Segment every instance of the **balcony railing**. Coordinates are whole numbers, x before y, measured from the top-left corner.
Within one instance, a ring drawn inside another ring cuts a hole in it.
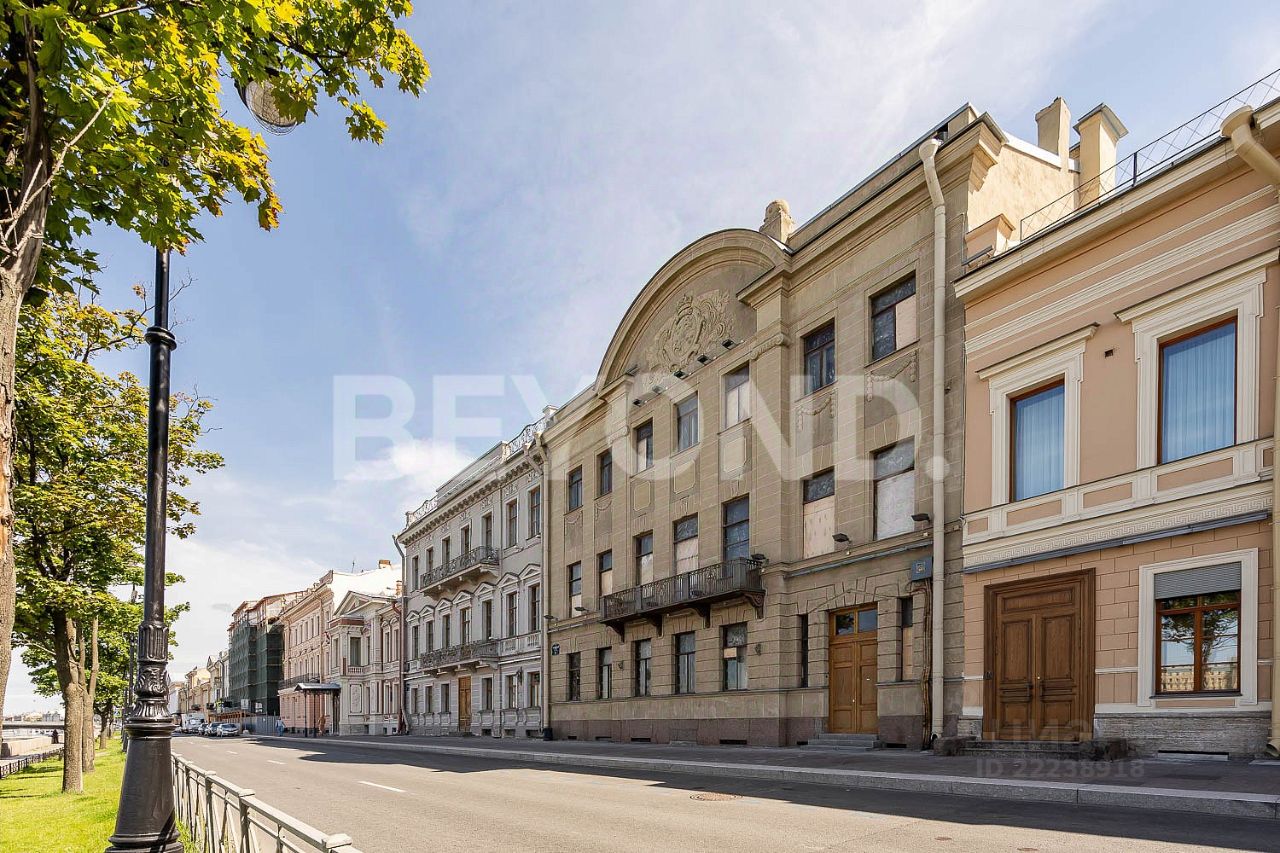
[[[659,626],[662,615],[679,609],[692,608],[701,611],[705,618],[709,618],[709,608],[715,602],[744,596],[760,610],[764,590],[761,574],[762,562],[753,559],[736,558],[665,578],[605,596],[602,603],[601,621],[621,632],[621,627],[628,619],[639,618],[649,619]]]
[[[497,567],[500,562],[500,550],[492,546],[478,546],[419,576],[419,588],[424,589],[437,585],[478,567]]]
[[[1280,94],[1280,68],[1120,160],[1112,167],[1095,176],[1084,177],[1075,189],[1022,219],[1019,231],[1019,239],[1023,241],[1074,213],[1135,187],[1221,138],[1220,131],[1223,120],[1232,112],[1243,106],[1260,107]]]
[[[490,640],[456,645],[424,653],[419,656],[419,662],[422,670],[436,670],[494,661],[499,657],[499,640]]]
[[[282,690],[294,687],[300,684],[317,683],[321,683],[323,680],[319,674],[309,673],[289,678],[280,682],[280,689]]]

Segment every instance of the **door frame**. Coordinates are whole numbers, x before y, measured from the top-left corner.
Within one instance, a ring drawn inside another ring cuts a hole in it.
[[[878,603],[866,603],[827,611],[827,640],[828,644],[827,665],[827,732],[837,732],[832,724],[834,708],[832,700],[833,694],[833,674],[830,649],[836,640],[835,621],[838,615],[849,613],[855,614],[855,629],[856,627],[856,614],[864,610],[871,610],[877,613],[877,628],[868,632],[855,632],[849,639],[839,641],[855,648],[853,667],[854,671],[853,695],[854,699],[853,712],[854,726],[848,733],[865,733],[858,730],[859,706],[857,699],[860,683],[858,678],[859,658],[857,651],[862,645],[870,644],[874,646],[878,658],[878,634],[879,622]],[[878,733],[878,706],[879,690],[877,673],[876,698],[876,730],[867,733]]]
[[[1082,663],[1081,705],[1084,711],[1082,722],[1087,724],[1088,731],[1078,731],[1078,740],[1088,740],[1092,735],[1092,724],[1096,709],[1095,693],[1096,681],[1096,573],[1094,567],[1081,570],[1050,574],[1032,578],[989,584],[984,587],[983,630],[984,641],[983,676],[983,700],[982,737],[988,740],[996,739],[997,686],[995,682],[996,598],[1003,593],[1032,591],[1039,587],[1051,587],[1083,581],[1081,601],[1083,611],[1078,652]]]
[[[457,676],[458,729],[470,729],[473,717],[472,712],[472,679],[471,674]],[[466,683],[465,700],[462,688],[464,680]]]

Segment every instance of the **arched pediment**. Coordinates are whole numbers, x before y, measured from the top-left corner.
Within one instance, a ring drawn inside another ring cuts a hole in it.
[[[739,341],[755,332],[755,312],[736,297],[740,289],[772,269],[786,264],[786,253],[778,243],[754,230],[734,229],[712,233],[688,245],[665,263],[643,288],[625,314],[608,347],[597,378],[597,395],[629,371],[670,373],[690,365],[698,356],[728,339]]]

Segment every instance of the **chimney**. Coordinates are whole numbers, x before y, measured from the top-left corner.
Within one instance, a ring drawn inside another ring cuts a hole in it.
[[[392,567],[392,561],[388,559],[380,559],[378,564],[380,569],[386,567]]]
[[[1107,104],[1101,104],[1083,116],[1075,126],[1078,135],[1079,179],[1077,198],[1077,207],[1082,207],[1094,201],[1115,187],[1115,173],[1117,142],[1127,134],[1127,130]]]
[[[769,203],[766,209],[764,222],[759,230],[764,234],[783,244],[787,244],[794,229],[794,222],[790,214],[788,203],[784,200],[778,199]]]
[[[395,584],[395,597],[402,597],[403,593],[403,588],[402,581],[398,579]]]
[[[1070,166],[1070,112],[1065,102],[1061,97],[1056,97],[1053,102],[1035,114],[1038,132],[1038,147],[1059,155],[1061,168],[1065,170]]]

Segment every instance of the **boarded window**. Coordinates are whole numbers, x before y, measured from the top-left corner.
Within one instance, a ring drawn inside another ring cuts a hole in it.
[[[916,294],[915,281],[914,277],[872,297],[872,360],[880,359],[917,340]]]
[[[834,470],[827,470],[803,481],[803,558],[809,558],[830,552],[834,549],[835,493]]]
[[[912,531],[914,526],[911,516],[915,511],[914,443],[910,439],[876,453],[874,459],[875,523],[877,540]]]

